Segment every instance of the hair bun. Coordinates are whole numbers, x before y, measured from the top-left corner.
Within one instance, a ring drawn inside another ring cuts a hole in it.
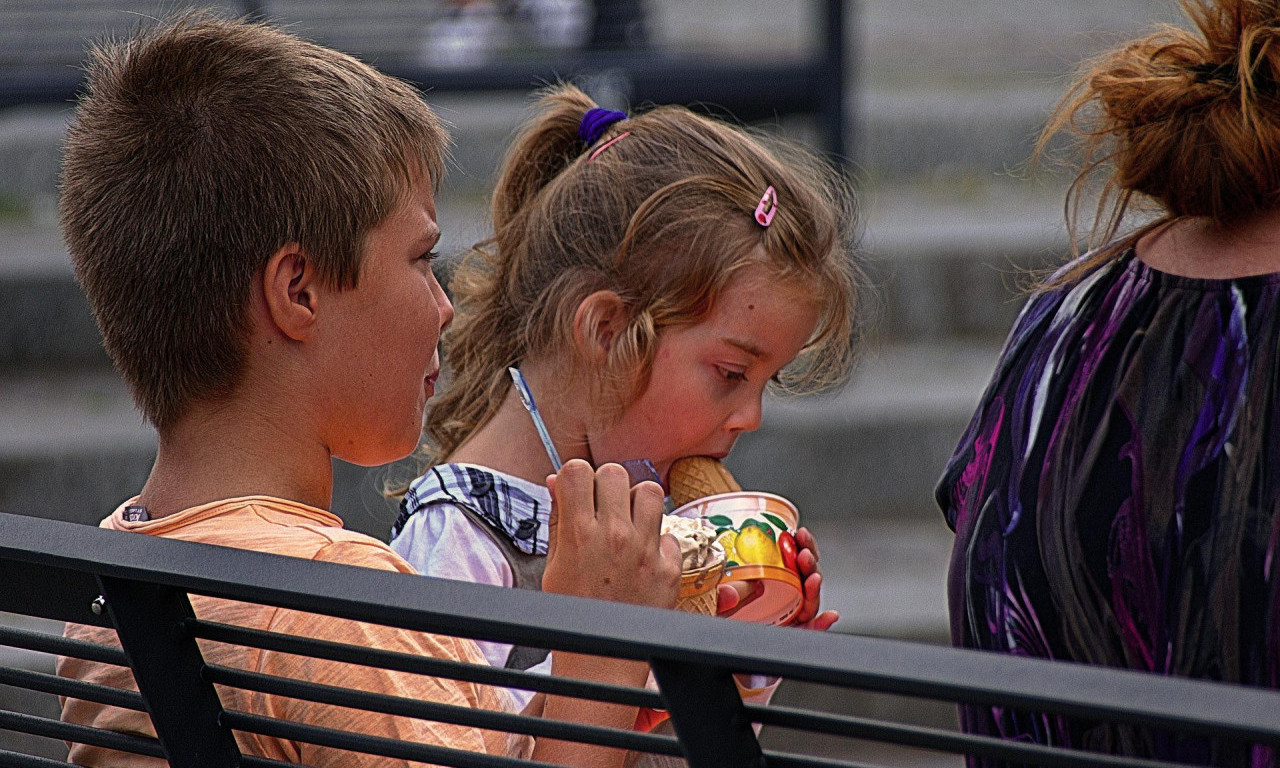
[[[1227,225],[1274,205],[1280,185],[1280,113],[1277,88],[1280,72],[1280,3],[1251,0],[1185,0],[1183,7],[1192,22],[1190,30],[1165,25],[1088,63],[1051,120],[1042,141],[1065,128],[1077,133],[1085,145],[1083,177],[1108,162],[1115,167],[1107,188],[1119,192],[1109,227],[1113,231],[1131,192],[1155,199],[1172,216],[1207,216]]]

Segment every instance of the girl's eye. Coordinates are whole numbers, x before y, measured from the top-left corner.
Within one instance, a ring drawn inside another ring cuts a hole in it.
[[[435,250],[419,255],[419,260],[430,262],[434,261],[440,254]]]
[[[744,382],[747,381],[747,377],[744,371],[718,366],[721,375],[725,380],[735,382],[740,381]]]

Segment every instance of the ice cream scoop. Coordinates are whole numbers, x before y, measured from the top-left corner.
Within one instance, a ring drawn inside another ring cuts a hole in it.
[[[705,456],[692,456],[676,460],[670,468],[668,475],[668,485],[673,505],[678,508],[698,499],[718,494],[742,491],[741,487],[719,460]]]
[[[725,558],[724,548],[716,541],[716,532],[714,526],[699,518],[684,518],[671,515],[664,515],[660,533],[673,535],[679,543],[682,557],[682,571],[686,572],[703,568]]]
[[[700,518],[684,518],[671,515],[663,516],[661,532],[675,537],[681,549],[682,563],[681,585],[675,608],[682,611],[715,615],[718,604],[717,588],[726,566],[726,556],[723,548],[716,540],[715,527]]]

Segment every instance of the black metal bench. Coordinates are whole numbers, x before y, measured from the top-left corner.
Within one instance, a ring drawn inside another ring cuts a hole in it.
[[[241,730],[451,766],[516,766],[536,763],[385,740],[223,710],[213,684],[472,726],[686,757],[694,768],[758,766],[823,768],[855,763],[763,750],[751,723],[794,730],[798,744],[810,734],[829,734],[1046,766],[1155,766],[1159,763],[996,740],[860,717],[777,706],[743,706],[730,673],[756,672],[844,688],[1007,707],[1280,746],[1280,696],[1278,692],[863,637],[773,628],[618,604],[418,577],[142,536],[0,513],[0,611],[116,628],[123,650],[70,642],[53,634],[0,628],[0,645],[131,666],[141,694],[123,693],[20,668],[0,666],[0,685],[132,707],[150,713],[159,740],[99,731],[18,712],[0,711],[0,729],[166,757],[177,768],[280,765],[238,753],[232,731]],[[670,710],[678,738],[619,731],[398,699],[205,665],[195,640],[199,638],[449,678]],[[661,693],[393,654],[210,623],[192,616],[189,593],[240,600],[455,636],[510,642],[649,661]],[[0,750],[0,767],[52,768],[58,761]]]
[[[608,84],[608,90],[625,92],[633,103],[678,103],[724,111],[745,122],[773,119],[780,115],[801,114],[814,115],[823,149],[843,157],[851,143],[846,92],[847,45],[845,0],[816,0],[815,44],[807,55],[781,57],[750,52],[733,56],[667,51],[627,32],[641,22],[643,4],[634,0],[595,0],[596,15],[589,41],[581,50],[532,52],[468,68],[432,68],[415,62],[402,45],[389,44],[429,18],[431,3],[326,3],[322,11],[279,0],[239,0],[222,6],[300,27],[307,33],[322,32],[321,43],[329,42],[323,30],[369,29],[368,35],[344,34],[334,44],[371,60],[382,70],[416,83],[434,93],[528,92],[542,83],[575,79]],[[82,82],[77,66],[87,41],[108,31],[126,32],[156,9],[153,1],[19,0],[10,4],[0,32],[0,107],[71,102]],[[308,30],[308,14],[319,14],[323,29]]]

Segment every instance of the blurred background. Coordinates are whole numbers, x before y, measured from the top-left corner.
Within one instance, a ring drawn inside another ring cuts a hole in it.
[[[485,197],[500,155],[537,85],[559,77],[575,80],[605,106],[628,109],[650,102],[683,102],[785,134],[826,154],[853,174],[859,190],[862,237],[858,255],[867,274],[863,355],[848,387],[824,396],[767,403],[764,427],[741,441],[727,463],[744,486],[791,497],[821,544],[826,604],[842,613],[837,631],[946,643],[945,574],[952,536],[932,501],[932,489],[979,396],[1033,271],[1068,257],[1061,201],[1070,175],[1026,168],[1039,129],[1080,60],[1159,21],[1180,22],[1175,0],[438,0],[315,1],[260,0],[215,6],[229,14],[251,13],[282,22],[298,35],[344,50],[417,83],[454,130],[456,159],[438,199],[443,254],[452,254],[486,235]],[[178,0],[0,0],[0,510],[93,523],[139,489],[150,467],[155,443],[103,352],[56,229],[56,184],[61,140],[87,43],[192,5]],[[380,489],[414,471],[412,463],[369,469],[339,464],[333,509],[352,527],[385,539],[396,508]],[[844,711],[893,709],[914,722],[954,726],[953,711],[881,696],[829,702]],[[956,761],[906,751],[873,755],[889,765],[953,765]],[[826,694],[783,686],[778,699]],[[816,753],[851,749],[810,743]]]

